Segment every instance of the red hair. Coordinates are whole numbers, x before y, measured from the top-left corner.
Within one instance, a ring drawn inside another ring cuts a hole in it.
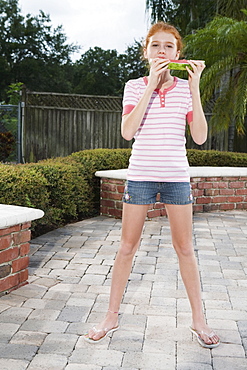
[[[173,26],[161,21],[160,21],[153,25],[152,25],[146,37],[144,46],[146,49],[148,45],[151,37],[158,32],[162,31],[165,32],[170,33],[176,38],[177,42],[177,50],[180,51],[182,50],[183,46],[182,39],[177,29]]]

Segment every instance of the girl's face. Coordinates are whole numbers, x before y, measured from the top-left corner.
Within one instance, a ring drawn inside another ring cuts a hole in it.
[[[144,49],[144,56],[149,62],[153,59],[158,58],[169,59],[173,60],[179,58],[179,50],[177,50],[177,41],[173,34],[172,34],[168,32],[161,31],[154,34],[154,35],[150,37],[149,42],[147,48]]]

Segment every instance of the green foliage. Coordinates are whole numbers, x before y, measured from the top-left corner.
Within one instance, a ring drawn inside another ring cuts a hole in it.
[[[171,23],[180,31],[183,36],[190,34],[204,27],[217,15],[233,18],[239,21],[244,19],[243,9],[247,8],[247,0],[196,0],[198,1],[190,0],[146,0],[146,11],[150,13],[151,22],[154,23],[160,20]]]
[[[72,154],[69,158],[74,160],[78,164],[82,166],[81,170],[82,170],[84,175],[88,182],[90,187],[92,190],[94,198],[93,199],[93,208],[98,210],[100,203],[100,179],[94,176],[96,171],[103,170],[119,169],[128,167],[129,159],[131,153],[131,149],[96,149],[92,150],[86,150],[77,152]]]
[[[190,0],[174,0],[175,9],[172,12],[171,10],[169,19],[171,23],[175,25],[179,30],[183,36],[195,32],[193,31],[203,27],[212,19],[215,14],[216,6],[216,0],[210,0],[206,1],[202,0],[198,1]]]
[[[53,29],[51,25],[51,19],[41,10],[37,16],[30,15],[22,16],[18,5],[18,0],[0,0],[0,30],[1,34],[0,45],[0,85],[1,99],[5,98],[3,90],[11,83],[15,83],[15,81],[22,81],[30,90],[37,86],[40,91],[58,91],[62,88],[66,89],[70,86],[66,78],[71,64],[71,54],[79,49],[76,45],[66,43],[67,38],[61,26]]]
[[[22,88],[23,84],[20,82],[16,82],[18,83],[13,83],[9,85],[6,93],[7,103],[3,101],[2,105],[7,104],[13,105],[13,107],[2,107],[0,111],[0,119],[2,130],[0,134],[0,161],[5,162],[16,162],[17,158],[17,142],[18,120],[18,104],[20,100],[20,92]]]
[[[90,213],[90,209],[92,198],[91,190],[80,169],[72,163],[63,163],[58,160],[60,159],[55,160],[49,159],[34,164],[32,163],[23,166],[34,170],[47,180],[47,186],[46,188],[49,195],[49,204],[45,211],[46,217],[43,221],[46,223],[49,219],[49,227],[53,228],[65,223],[80,219]]]
[[[75,85],[74,92],[79,93],[95,95],[113,95],[121,89],[121,83],[119,80],[120,70],[118,60],[118,55],[116,50],[104,50],[98,47],[93,48],[95,49],[90,48],[87,52],[82,55],[80,60],[76,62]]]
[[[142,41],[137,41],[136,39],[133,44],[128,46],[124,54],[119,55],[119,63],[121,68],[120,73],[121,71],[120,79],[123,85],[129,80],[138,78],[147,74],[148,71],[147,62],[143,57],[143,46]]]
[[[219,14],[223,16],[233,18],[239,21],[244,19],[244,14],[243,9],[247,7],[247,0],[217,0],[217,14]]]
[[[33,235],[39,235],[70,222],[78,221],[86,217],[94,216],[99,213],[99,194],[100,180],[94,176],[97,170],[110,169],[117,169],[127,167],[130,154],[130,149],[118,149],[114,150],[102,149],[94,150],[85,150],[64,158],[58,158],[40,161],[41,162],[22,165],[0,165],[0,203],[17,205],[37,208],[42,209],[45,213],[44,217],[32,223],[33,231]]]
[[[172,10],[174,10],[174,2],[171,0],[146,0],[146,11],[152,13],[150,14],[151,22],[154,23],[158,21],[165,21],[165,22],[169,20],[169,15]]]
[[[12,133],[10,132],[0,132],[0,161],[1,161],[5,162],[13,150],[15,141],[15,139]]]
[[[33,221],[32,224],[33,235],[44,233],[50,229],[54,228],[53,220],[49,211],[49,193],[47,190],[47,183],[46,179],[33,169],[28,170],[22,165],[0,165],[0,203],[35,208],[40,209],[45,211],[45,216],[41,219],[37,221]]]
[[[96,149],[94,150],[87,150],[74,153],[68,157],[51,159],[24,165],[0,165],[0,203],[17,205],[42,209],[45,213],[44,217],[33,222],[32,221],[33,237],[71,222],[75,222],[87,217],[91,217],[99,214],[100,188],[100,180],[95,175],[95,171],[127,168],[132,149]],[[230,166],[247,167],[247,153],[235,153],[212,151],[205,151],[189,149],[187,152],[189,162],[191,166]]]
[[[85,52],[78,61],[72,63],[71,56],[74,52],[79,51],[80,47],[67,43],[67,38],[61,26],[53,29],[51,23],[50,17],[42,11],[37,15],[28,14],[24,17],[20,12],[17,0],[0,0],[0,29],[1,33],[0,46],[0,100],[8,101],[8,87],[11,83],[17,87],[16,81],[21,81],[29,90],[99,95],[121,95],[126,81],[131,78],[136,78],[146,73],[145,63],[141,57],[141,44],[137,41],[128,47],[125,53],[119,55],[116,50],[104,50],[98,47],[92,48]]]
[[[151,22],[154,23],[160,20],[171,23],[173,25],[180,31],[183,36],[191,33],[195,30],[203,27],[212,19],[216,12],[217,1],[213,0],[202,0],[198,1],[190,0],[146,0],[146,10],[151,12]]]
[[[114,50],[106,50],[96,47],[85,52],[77,62],[72,63],[71,57],[74,52],[78,52],[80,47],[69,43],[61,25],[53,29],[50,17],[41,10],[38,15],[21,15],[18,0],[0,0],[0,30],[1,34],[0,45],[0,100],[7,100],[7,89],[10,84],[14,84],[18,81],[22,81],[29,90],[39,91],[73,93],[99,95],[121,95],[125,82],[129,79],[139,77],[147,73],[145,63],[141,57],[141,42],[135,41],[123,54],[119,54]],[[190,0],[146,0],[146,10],[150,11],[152,23],[158,19],[167,21],[176,26],[183,36],[203,27],[212,20],[216,13],[239,20],[246,19],[242,8],[247,8],[247,0],[207,0],[194,1]],[[243,111],[239,114],[242,118]]]
[[[220,131],[227,128],[234,123],[238,134],[244,134],[244,120],[247,110],[247,46],[246,42],[247,36],[247,22],[224,17],[217,17],[203,29],[196,32],[196,34],[188,36],[185,51],[186,55],[189,59],[192,55],[194,59],[205,59],[207,67],[202,76],[201,80],[202,102],[204,105],[213,100],[214,104],[212,119],[210,121],[211,127],[215,130]]]
[[[77,162],[83,164],[85,171],[85,175],[87,174],[90,178],[95,171],[103,170],[107,170],[125,168],[128,164],[129,158],[131,153],[131,149],[129,148],[127,149],[101,149],[87,150],[81,151],[71,154],[71,158],[72,158]]]
[[[8,99],[9,99],[8,103],[12,105],[18,105],[18,104],[20,100],[20,91],[22,90],[23,84],[22,82],[16,82],[18,83],[13,83],[9,85],[7,92]]]
[[[188,149],[187,152],[187,156],[190,166],[201,166],[224,167],[247,167],[247,153],[244,153],[216,151],[211,150],[211,151],[204,150]]]
[[[131,149],[96,149],[92,150],[86,150],[77,152],[65,157],[61,157],[47,161],[51,163],[58,163],[76,168],[80,175],[86,180],[87,188],[83,186],[85,192],[83,195],[89,203],[89,209],[87,213],[81,212],[81,217],[90,215],[93,216],[99,214],[100,198],[100,179],[95,176],[95,172],[99,170],[117,169],[126,168],[128,165],[129,158],[131,153]],[[79,192],[77,196],[82,196]],[[82,203],[84,206],[85,202]]]
[[[125,82],[132,78],[137,78],[145,74],[147,70],[144,62],[142,58],[142,46],[140,42],[136,41],[133,45],[129,46],[124,54],[118,54],[116,50],[104,50],[98,47],[91,48],[81,56],[80,60],[77,61],[74,66],[74,74],[73,91],[74,93],[94,95],[108,95],[115,96],[122,95]]]
[[[31,207],[42,209],[45,213],[44,217],[32,223],[33,231],[33,235],[38,235],[73,221],[78,220],[93,214],[91,210],[92,204],[92,192],[79,167],[75,165],[60,163],[57,161],[48,160],[33,164],[23,165],[0,165],[0,203]]]
[[[33,169],[28,170],[22,165],[0,165],[0,203],[5,204],[11,204],[43,209],[47,208],[49,201],[49,195],[47,189],[47,180],[43,177]]]

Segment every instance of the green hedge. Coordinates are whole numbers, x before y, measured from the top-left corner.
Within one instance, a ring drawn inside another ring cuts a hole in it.
[[[202,166],[225,167],[247,167],[247,153],[228,152],[216,151],[213,150],[209,151],[205,150],[187,149],[187,155],[190,166]]]
[[[95,149],[93,150],[87,150],[76,152],[71,155],[67,157],[62,158],[58,158],[55,160],[64,163],[72,163],[78,167],[85,178],[92,193],[92,204],[91,208],[92,212],[91,214],[99,214],[100,198],[100,179],[95,176],[95,172],[101,170],[108,170],[119,169],[128,167],[129,159],[131,153],[131,149]]]
[[[38,234],[42,233],[42,228],[49,229],[53,229],[67,223],[81,219],[91,214],[90,212],[92,204],[93,193],[90,188],[80,168],[73,163],[64,163],[54,160],[49,159],[33,164],[23,165],[28,169],[34,170],[48,182],[46,188],[49,195],[49,199],[48,206],[45,210],[45,217],[35,222],[36,230]]]
[[[37,163],[33,163],[22,165],[10,165],[0,164],[0,203],[17,205],[37,208],[42,209],[45,213],[44,217],[32,223],[33,232],[33,236],[37,236],[55,228],[59,227],[71,222],[94,216],[99,214],[99,208],[100,194],[99,190],[100,184],[100,179],[95,177],[95,172],[99,170],[106,170],[127,168],[131,151],[131,149],[96,149],[77,152],[67,157],[44,160]],[[214,151],[204,151],[189,149],[187,153],[190,166],[230,166],[247,167],[247,153],[234,153]]]
[[[43,177],[38,174],[35,170],[31,168],[28,171],[23,165],[0,165],[0,203],[4,204],[23,205],[30,207],[34,207],[43,209],[47,209],[48,203],[49,194],[47,188],[48,184],[47,180]]]
[[[87,150],[75,153],[67,157],[56,158],[23,165],[10,165],[0,164],[0,203],[17,205],[42,209],[45,213],[44,217],[38,220],[32,222],[32,235],[37,236],[66,224],[99,214],[99,194],[100,180],[93,175],[98,170],[123,168],[127,167],[130,154],[130,150],[120,149],[113,150],[103,149]]]

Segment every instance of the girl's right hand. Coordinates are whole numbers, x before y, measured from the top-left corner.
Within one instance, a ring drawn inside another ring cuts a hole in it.
[[[150,68],[149,76],[148,81],[148,87],[152,88],[154,90],[156,89],[160,81],[162,73],[166,70],[170,61],[169,59],[157,58],[149,60]]]

